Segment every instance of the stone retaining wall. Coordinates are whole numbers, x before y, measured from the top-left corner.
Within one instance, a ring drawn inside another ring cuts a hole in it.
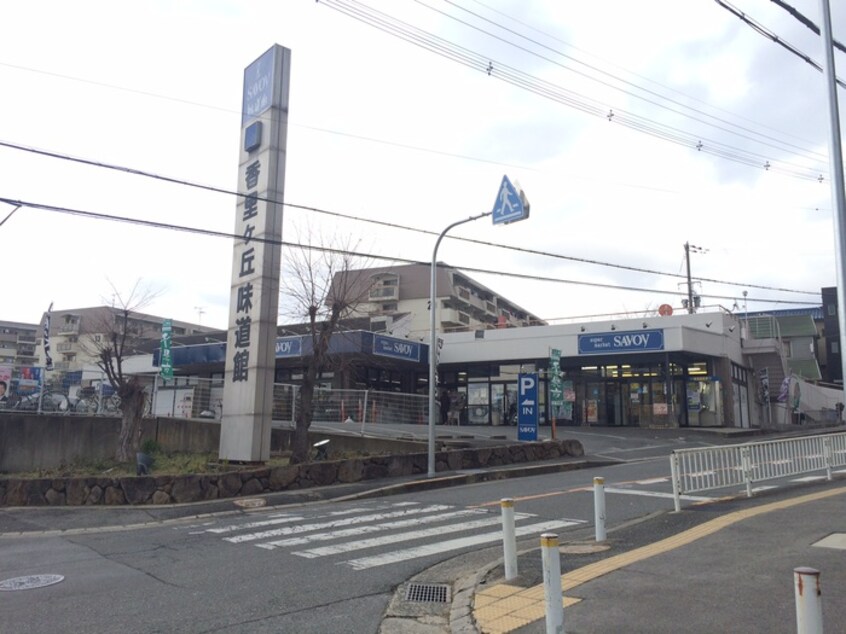
[[[252,495],[385,478],[428,473],[428,453],[397,455],[327,461],[287,466],[184,476],[150,476],[109,478],[103,477],[24,479],[10,477],[0,479],[0,506],[65,505],[130,505],[184,503]],[[498,447],[468,448],[436,452],[436,471],[441,472],[509,465],[552,459],[567,456],[579,457],[584,454],[581,443],[574,440],[555,440]]]

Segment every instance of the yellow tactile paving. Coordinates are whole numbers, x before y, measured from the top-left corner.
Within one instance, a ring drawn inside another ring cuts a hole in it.
[[[545,605],[541,602],[537,602],[515,611],[512,616],[519,618],[528,620],[530,622],[544,618],[545,618]]]
[[[845,493],[846,487],[842,487],[733,512],[706,522],[676,535],[625,553],[613,556],[564,574],[561,579],[562,589],[565,592],[596,578],[651,557],[688,544],[714,533],[726,527],[746,519],[770,512]],[[477,593],[474,616],[481,631],[487,634],[505,634],[545,617],[544,589],[542,584],[528,588],[522,588],[508,584],[496,584]],[[581,599],[564,596],[564,607],[578,603]]]
[[[510,615],[511,611],[512,610],[503,608],[497,604],[492,604],[474,611],[474,614],[477,622],[486,622],[484,623],[498,622],[502,619]]]
[[[487,588],[477,593],[484,596],[501,597],[508,597],[524,589],[520,587],[508,584],[498,584]]]
[[[522,619],[514,617],[505,617],[486,627],[485,634],[503,634],[527,625],[534,620]]]
[[[474,605],[476,609],[489,605],[494,602],[498,600],[498,597],[487,595],[476,594],[474,598]]]

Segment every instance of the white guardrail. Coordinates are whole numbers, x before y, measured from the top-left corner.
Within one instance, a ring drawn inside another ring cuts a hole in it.
[[[680,511],[680,495],[746,484],[746,496],[752,497],[752,483],[825,470],[828,481],[832,479],[832,468],[846,466],[846,432],[726,446],[675,450],[670,456],[675,512]]]

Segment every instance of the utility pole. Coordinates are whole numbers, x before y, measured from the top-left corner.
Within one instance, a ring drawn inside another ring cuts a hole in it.
[[[821,32],[824,49],[823,66],[828,102],[830,140],[829,145],[831,172],[832,201],[834,206],[834,221],[836,237],[835,252],[838,309],[837,314],[840,334],[840,350],[844,351],[846,344],[846,282],[846,185],[844,185],[844,174],[837,89],[834,58],[831,14],[828,0],[821,0],[822,25]],[[841,370],[846,378],[846,354],[841,354]]]
[[[696,312],[696,305],[694,301],[693,284],[691,275],[690,252],[707,253],[708,249],[692,245],[687,242],[684,244],[685,254],[687,279],[688,295],[688,311],[691,315]]]
[[[688,294],[688,306],[687,306],[689,314],[694,314],[693,292],[691,275],[690,256],[690,246],[688,242],[684,243],[685,252]]]

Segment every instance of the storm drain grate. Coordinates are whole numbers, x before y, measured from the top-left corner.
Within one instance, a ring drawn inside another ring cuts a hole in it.
[[[444,584],[434,584],[412,583],[407,586],[406,597],[406,601],[441,603],[447,603],[449,600],[449,586]]]

